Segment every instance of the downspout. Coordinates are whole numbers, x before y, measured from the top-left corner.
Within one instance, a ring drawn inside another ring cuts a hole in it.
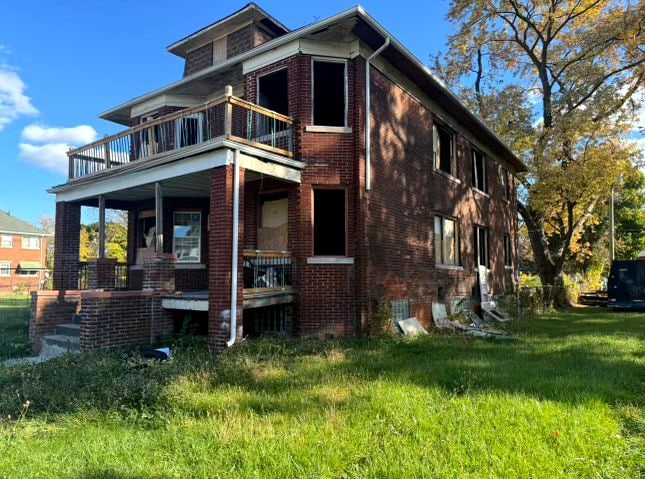
[[[231,284],[230,327],[230,338],[227,342],[227,347],[231,347],[236,342],[237,330],[237,303],[238,281],[238,257],[239,251],[238,247],[239,233],[239,179],[240,175],[239,158],[240,152],[237,148],[234,152],[233,202],[233,217],[232,252],[231,277]]]
[[[371,137],[370,133],[371,125],[371,113],[370,98],[371,94],[370,89],[370,62],[386,48],[387,48],[390,42],[390,38],[386,37],[385,41],[381,47],[380,47],[369,56],[366,61],[366,88],[365,92],[366,110],[366,122],[365,126],[366,146],[365,150],[366,152],[366,191],[371,191]]]

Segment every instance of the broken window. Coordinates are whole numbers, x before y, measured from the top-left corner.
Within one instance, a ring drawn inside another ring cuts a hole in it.
[[[288,115],[288,93],[287,70],[288,69],[284,68],[275,72],[264,75],[258,78],[258,104],[263,107],[277,112],[284,115]]]
[[[509,174],[507,170],[503,168],[501,170],[501,179],[504,198],[506,201],[510,201],[511,195],[509,176]]]
[[[200,263],[201,257],[201,212],[175,212],[173,226],[173,250],[178,262]]]
[[[510,235],[506,234],[505,234],[503,238],[504,260],[504,265],[509,267],[512,266],[512,256],[511,243],[511,239]]]
[[[313,61],[313,125],[346,127],[346,111],[347,103],[346,95],[347,91],[346,82],[346,62],[333,62]]]
[[[324,256],[346,256],[346,221],[345,190],[341,189],[314,189],[313,195],[314,205],[314,211],[313,254]]]
[[[473,176],[473,186],[477,189],[481,191],[486,193],[488,192],[487,183],[487,176],[485,156],[480,151],[473,149],[472,152]]]
[[[455,219],[447,218],[439,215],[435,215],[435,263],[442,264],[455,265],[459,264],[458,227]]]
[[[456,177],[456,164],[454,150],[454,135],[447,129],[439,125],[435,124],[433,126],[433,146],[434,168]]]
[[[476,256],[477,266],[483,266],[488,268],[490,264],[489,257],[489,232],[488,228],[477,226],[475,228],[475,238]]]

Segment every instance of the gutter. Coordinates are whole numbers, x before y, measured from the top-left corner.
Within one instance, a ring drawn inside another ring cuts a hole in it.
[[[230,325],[230,337],[226,344],[229,348],[236,342],[237,332],[237,303],[238,281],[238,261],[239,247],[238,243],[239,239],[239,192],[240,170],[239,160],[240,150],[236,149],[234,153],[233,202],[233,221],[231,267],[231,284]]]
[[[390,37],[387,36],[384,43],[366,59],[366,87],[365,91],[366,113],[365,135],[366,139],[366,144],[365,149],[366,153],[366,175],[365,179],[366,183],[365,189],[370,192],[371,188],[371,137],[370,133],[371,125],[371,88],[370,71],[371,61],[390,45]]]

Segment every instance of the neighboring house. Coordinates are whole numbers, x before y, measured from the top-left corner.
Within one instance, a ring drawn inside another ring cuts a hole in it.
[[[44,286],[47,274],[46,263],[47,239],[51,234],[11,215],[7,212],[0,210],[0,296],[15,293],[27,293],[40,289]]]
[[[106,111],[100,117],[126,126],[126,131],[69,152],[69,181],[50,190],[56,197],[55,292],[36,296],[34,328],[45,332],[80,309],[81,349],[119,346],[151,341],[172,332],[173,320],[190,310],[207,313],[209,342],[215,352],[247,334],[310,335],[356,335],[365,329],[378,304],[390,304],[398,316],[414,315],[429,326],[432,302],[478,297],[478,266],[485,268],[494,294],[512,288],[517,232],[514,175],[526,169],[517,156],[418,60],[360,6],[292,32],[253,3],[169,46],[168,51],[186,60],[183,79]],[[98,206],[103,231],[105,207],[129,212],[129,243],[126,291],[115,291],[115,264],[103,256],[87,265],[79,265],[80,206]],[[86,268],[89,291],[77,292],[80,269]]]

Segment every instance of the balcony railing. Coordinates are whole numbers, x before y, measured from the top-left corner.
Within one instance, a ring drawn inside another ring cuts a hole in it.
[[[68,152],[69,164],[69,179],[81,178],[133,162],[158,158],[218,140],[227,139],[272,152],[287,157],[293,157],[293,122],[291,118],[230,95],[226,95],[223,99],[215,100],[143,123],[137,126]]]
[[[244,290],[269,291],[277,291],[290,289],[293,284],[295,273],[295,265],[290,252],[278,251],[256,250],[245,250],[243,254],[244,264]]]

